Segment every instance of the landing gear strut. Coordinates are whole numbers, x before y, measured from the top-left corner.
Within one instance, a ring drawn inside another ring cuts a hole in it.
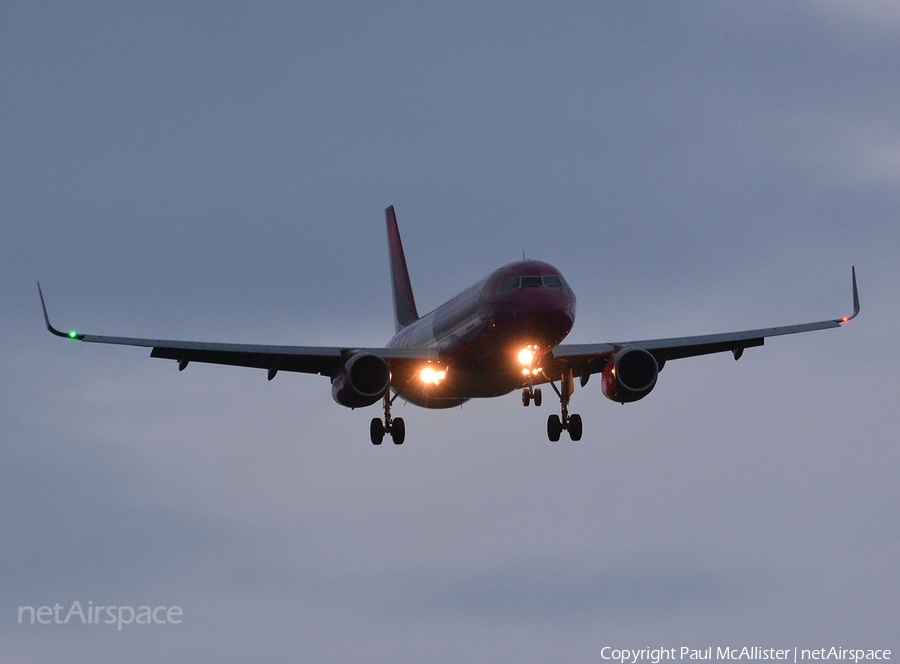
[[[574,384],[572,371],[570,367],[561,377],[559,389],[551,380],[550,385],[560,398],[561,415],[550,415],[547,424],[548,439],[552,442],[559,442],[562,430],[567,430],[572,441],[578,441],[582,438],[583,426],[581,415],[568,413],[568,406],[571,396],[574,391]]]
[[[390,393],[390,389],[385,393],[384,400],[384,410],[385,414],[383,422],[380,418],[372,418],[370,425],[370,438],[373,445],[380,445],[384,438],[385,434],[390,434],[392,440],[395,445],[401,445],[405,440],[405,424],[403,418],[391,418],[391,405],[396,397],[391,398]]]

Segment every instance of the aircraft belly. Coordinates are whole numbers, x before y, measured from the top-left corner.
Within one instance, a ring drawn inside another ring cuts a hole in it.
[[[472,398],[487,398],[505,395],[519,387],[521,380],[520,376],[501,373],[464,371],[451,369],[446,380],[438,385],[416,386],[411,380],[408,387],[396,390],[404,400],[426,408],[444,408],[457,406]]]

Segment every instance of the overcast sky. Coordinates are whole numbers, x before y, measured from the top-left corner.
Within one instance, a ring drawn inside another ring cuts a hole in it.
[[[0,5],[0,644],[0,660],[14,662],[597,662],[602,647],[900,648],[900,516],[897,355],[900,231],[900,12],[894,2],[492,3],[48,3],[7,0]],[[142,349],[69,343],[44,331],[35,281],[40,278],[54,324],[88,333],[256,343],[382,345],[393,333],[383,209],[395,204],[420,312],[431,309],[499,266],[526,256],[556,264],[580,298],[571,342],[597,342],[718,332],[835,318],[851,310],[850,265],[857,266],[863,313],[845,328],[770,340],[735,363],[729,354],[670,362],[647,399],[623,407],[605,400],[596,380],[575,393],[571,409],[584,417],[584,440],[548,443],[544,425],[555,404],[524,410],[517,394],[437,412],[397,403],[407,426],[407,444],[371,446],[367,428],[378,407],[351,411],[333,403],[327,378],[312,376],[193,364],[184,372]],[[86,606],[180,606],[180,625],[18,625],[17,608],[76,602]]]

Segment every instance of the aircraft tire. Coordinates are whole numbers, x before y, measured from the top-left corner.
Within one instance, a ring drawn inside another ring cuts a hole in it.
[[[583,431],[583,424],[581,416],[577,414],[574,414],[569,417],[568,430],[569,434],[572,441],[577,441],[581,440]]]
[[[373,445],[381,445],[385,434],[384,426],[380,418],[373,418],[370,424],[370,438]]]
[[[540,388],[535,388],[533,393],[533,397],[534,403],[536,407],[540,407],[542,402],[542,393]]]
[[[522,390],[522,402],[523,406],[528,407],[531,400],[531,396],[528,389],[526,388]]]
[[[547,424],[547,429],[548,437],[551,442],[559,442],[562,430],[562,426],[561,421],[558,415],[554,414],[549,416]]]
[[[405,440],[405,424],[403,418],[396,418],[392,420],[391,427],[391,437],[395,445],[402,445]]]

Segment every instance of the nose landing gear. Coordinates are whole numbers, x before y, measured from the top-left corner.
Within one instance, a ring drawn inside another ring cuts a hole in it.
[[[542,394],[540,388],[527,387],[522,389],[522,400],[523,406],[529,406],[532,400],[537,408],[542,404]]]
[[[383,422],[380,418],[372,418],[370,425],[370,439],[373,445],[381,445],[384,438],[385,434],[390,434],[392,440],[395,445],[402,445],[405,440],[405,424],[403,418],[391,418],[391,405],[396,396],[391,398],[389,390],[385,393],[384,400],[384,410],[385,414]]]
[[[528,375],[528,386],[523,388],[522,393],[522,400],[523,406],[527,407],[533,401],[536,407],[540,406],[542,402],[542,397],[541,388],[534,388],[534,377],[535,373],[540,371],[540,369],[531,369],[526,371]]]

